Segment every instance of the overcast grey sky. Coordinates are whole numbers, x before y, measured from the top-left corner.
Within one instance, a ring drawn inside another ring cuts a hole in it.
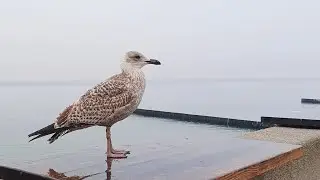
[[[0,80],[100,80],[120,71],[119,62],[125,52],[129,50],[137,50],[152,58],[157,58],[164,64],[160,66],[150,66],[145,68],[148,79],[203,77],[207,78],[240,77],[320,77],[320,23],[320,0],[200,0],[196,1],[176,0],[119,0],[115,1],[95,0],[57,0],[53,1],[33,0],[8,0],[0,2]]]

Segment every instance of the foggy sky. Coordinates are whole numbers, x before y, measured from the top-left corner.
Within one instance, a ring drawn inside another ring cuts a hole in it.
[[[96,0],[92,1],[76,0],[57,0],[53,1],[33,0],[24,1],[10,0],[11,1],[0,1],[0,80],[100,80],[120,71],[119,63],[125,52],[129,50],[136,50],[144,53],[147,57],[159,59],[163,66],[149,66],[144,68],[148,79],[192,78],[273,77],[320,77],[319,69],[320,61],[320,10],[320,2],[316,0],[265,0],[261,1],[253,0],[200,0],[196,1],[168,0],[120,0],[114,1]]]

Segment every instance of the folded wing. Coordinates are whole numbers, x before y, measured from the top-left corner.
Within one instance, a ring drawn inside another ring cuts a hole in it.
[[[31,140],[33,140],[46,135],[54,133],[49,140],[50,144],[51,143],[63,135],[76,130],[86,128],[92,126],[99,125],[103,126],[114,123],[113,120],[113,116],[122,108],[126,107],[130,102],[134,100],[135,96],[130,90],[129,86],[128,86],[130,79],[123,74],[119,74],[113,76],[109,79],[97,85],[93,88],[89,90],[76,101],[71,105],[65,108],[59,115],[56,120],[54,124],[30,134],[29,136],[39,135]]]

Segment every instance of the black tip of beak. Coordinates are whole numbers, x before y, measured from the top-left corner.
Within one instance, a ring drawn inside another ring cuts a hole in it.
[[[161,65],[160,61],[159,61],[155,59],[151,59],[148,61],[146,61],[147,63],[157,65]]]

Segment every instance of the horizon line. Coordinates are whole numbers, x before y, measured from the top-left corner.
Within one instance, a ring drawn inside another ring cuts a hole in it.
[[[145,79],[148,81],[164,81],[185,80],[204,80],[223,81],[247,81],[268,80],[320,80],[320,77],[222,77],[210,78],[200,77],[190,78],[192,77],[181,78],[177,77],[179,78],[161,78],[163,79],[158,78],[150,79]],[[86,84],[91,83],[100,82],[103,80],[93,79],[86,79],[84,80],[0,80],[0,85],[11,84]]]

